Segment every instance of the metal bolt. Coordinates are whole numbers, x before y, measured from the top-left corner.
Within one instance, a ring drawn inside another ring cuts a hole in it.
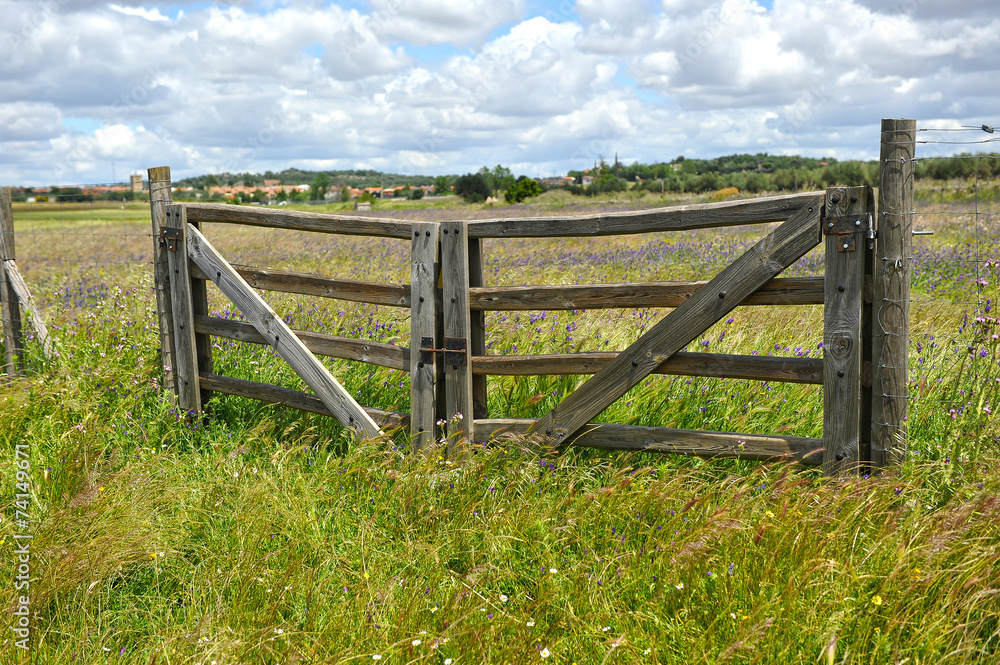
[[[551,429],[547,429],[546,431],[546,435],[550,435],[552,434],[552,430]]]
[[[856,203],[858,202],[858,198],[856,195],[852,195],[850,198],[851,203]]]
[[[837,374],[839,378],[840,377],[844,377],[845,373],[843,370],[838,370]]]
[[[855,220],[855,225],[856,227],[860,227],[861,223],[858,219],[856,222]]]
[[[719,298],[722,299],[726,297],[726,291],[723,291],[719,292]]]
[[[449,300],[453,303],[457,302],[457,298],[455,297],[453,297]]]
[[[459,233],[459,229],[458,228],[454,228],[456,229],[453,229],[453,233],[457,234]]]
[[[431,232],[429,230],[425,232],[426,237],[430,237],[431,236]]]
[[[453,365],[453,370],[458,370],[458,365]]]
[[[444,229],[443,232],[443,234],[447,235],[448,233],[448,229]]]
[[[828,222],[827,227],[831,229],[834,227],[834,223],[832,222]]]
[[[841,200],[841,198],[839,194],[833,194],[831,197],[831,202],[834,204],[838,204]]]
[[[842,453],[837,453],[835,456],[835,457],[837,461],[841,461],[844,459],[845,455]]]
[[[840,292],[845,292],[845,290],[846,290],[844,285],[838,285],[837,290]]]
[[[417,365],[418,368],[422,368],[424,367],[424,363],[422,362],[418,362]]]
[[[422,296],[421,296],[418,298],[419,302],[424,302],[425,300],[426,299]]]
[[[849,244],[848,243],[844,243],[842,247],[844,248],[842,249],[847,249],[849,248]]]
[[[639,363],[638,364],[638,360],[631,360],[633,361],[631,363],[633,367],[637,367]]]

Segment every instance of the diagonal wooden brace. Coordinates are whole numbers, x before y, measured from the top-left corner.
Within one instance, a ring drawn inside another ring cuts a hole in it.
[[[817,197],[746,252],[687,300],[671,312],[535,424],[531,431],[553,445],[563,444],[582,427],[654,371],[657,367],[700,335],[741,303],[763,285],[821,242],[820,219],[823,200]]]
[[[359,431],[366,436],[375,436],[381,433],[377,424],[329,372],[273,310],[246,282],[192,224],[186,225],[188,255],[218,287],[239,309],[247,319],[289,364],[344,426]]]

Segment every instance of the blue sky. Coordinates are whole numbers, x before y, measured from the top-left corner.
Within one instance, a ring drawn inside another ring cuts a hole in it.
[[[678,155],[709,157],[741,151],[869,159],[878,153],[878,127],[882,117],[913,117],[924,127],[996,124],[1000,89],[995,54],[1000,52],[1000,5],[993,0],[777,0],[415,0],[170,2],[79,0],[0,0],[0,90],[0,183],[29,185],[98,182],[148,167],[169,164],[178,177],[216,171],[367,168],[406,173],[457,174],[500,163],[523,175],[553,175],[617,155],[625,162],[669,160]],[[948,148],[924,146],[925,155]]]

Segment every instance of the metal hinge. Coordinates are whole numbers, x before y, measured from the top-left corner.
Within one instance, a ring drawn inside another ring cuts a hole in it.
[[[460,338],[444,337],[444,348],[433,348],[434,339],[430,337],[422,337],[419,350],[420,354],[420,362],[425,363],[433,363],[435,353],[442,353],[445,364],[450,364],[454,367],[464,366],[468,365],[468,352],[467,354],[468,343],[466,339]]]
[[[876,236],[873,224],[873,216],[869,213],[862,214],[826,217],[823,223],[823,236],[838,235],[838,252],[852,252],[856,250],[856,232],[863,232],[869,241],[870,248]]]
[[[161,228],[161,242],[166,245],[167,249],[173,252],[177,252],[177,244],[183,237],[183,233],[181,229],[173,228]]]

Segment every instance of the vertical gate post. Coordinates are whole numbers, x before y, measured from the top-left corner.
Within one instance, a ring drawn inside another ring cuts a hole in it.
[[[862,332],[864,279],[869,230],[873,228],[874,222],[869,205],[870,198],[868,187],[827,189],[822,229],[825,236],[824,349],[824,445],[823,468],[826,475],[857,470],[859,464],[869,461],[863,458],[861,433],[862,365],[864,346]]]
[[[187,229],[186,211],[183,205],[170,204],[165,206],[164,231],[164,245],[169,272],[170,295],[172,312],[176,378],[178,391],[178,407],[192,415],[202,412],[196,336],[193,323],[194,311],[187,245]]]
[[[437,366],[435,355],[438,344],[437,334],[436,299],[440,265],[438,260],[440,227],[438,223],[415,223],[412,227],[411,266],[411,331],[410,354],[411,410],[411,435],[413,450],[417,451],[434,442],[436,432]]]
[[[165,228],[165,206],[171,202],[171,176],[170,167],[155,167],[147,170],[150,193],[150,206],[153,242],[153,270],[160,340],[161,363],[163,370],[164,387],[175,401],[179,393],[177,383],[173,330],[174,326],[170,290],[170,274],[168,264],[167,251],[161,231]]]
[[[913,191],[915,166],[916,121],[911,119],[883,119],[881,129],[880,166],[878,197],[878,234],[875,251],[874,288],[872,403],[872,462],[876,467],[901,463],[907,447],[908,369],[909,321],[912,244]]]
[[[469,297],[469,250],[467,222],[444,222],[441,229],[441,256],[444,350],[445,408],[444,419],[446,419],[450,453],[462,440],[474,440],[474,421],[472,368],[470,360],[471,317]]]
[[[13,376],[23,370],[23,335],[20,303],[7,274],[6,262],[15,260],[15,239],[11,198],[11,189],[3,186],[0,190],[0,307],[2,307],[2,317],[5,353],[5,364],[8,376]]]
[[[485,312],[481,311],[470,312],[470,334],[469,345],[470,369],[472,365],[471,358],[475,356],[486,356],[486,341]],[[469,269],[469,287],[484,287],[482,239],[476,238],[469,238],[468,243]],[[475,419],[488,419],[487,393],[487,375],[472,375],[472,385],[473,415]]]

